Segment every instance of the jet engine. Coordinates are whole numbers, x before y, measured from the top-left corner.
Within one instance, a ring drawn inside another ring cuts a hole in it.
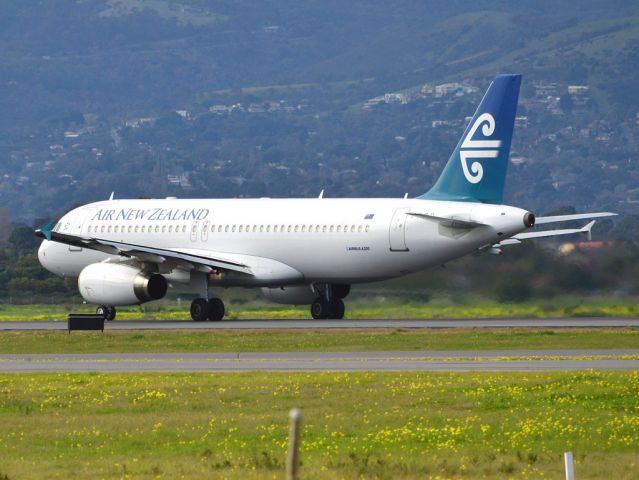
[[[269,300],[275,303],[294,305],[310,305],[318,296],[310,285],[304,285],[302,286],[291,286],[271,288],[262,288],[263,295]]]
[[[81,271],[78,280],[78,287],[82,296],[86,301],[94,304],[115,306],[132,305],[160,299],[165,296],[167,289],[167,281],[163,276],[155,273],[144,272],[130,265],[105,263],[95,263],[87,266]]]

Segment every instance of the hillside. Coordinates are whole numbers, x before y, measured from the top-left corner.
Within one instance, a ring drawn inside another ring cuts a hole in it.
[[[511,70],[525,74],[507,189],[507,202],[544,211],[561,205],[632,212],[639,198],[637,166],[639,91],[639,4],[631,1],[508,2],[378,1],[185,1],[178,3],[159,0],[52,0],[33,6],[14,0],[0,3],[0,201],[15,222],[54,216],[74,204],[104,198],[114,190],[117,196],[314,196],[323,187],[329,196],[396,196],[423,193],[436,178],[485,88],[494,74]],[[465,86],[437,97],[435,86],[453,83]],[[567,92],[570,85],[588,88]]]

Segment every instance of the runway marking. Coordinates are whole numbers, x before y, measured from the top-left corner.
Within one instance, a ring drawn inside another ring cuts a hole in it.
[[[467,319],[420,319],[318,320],[305,319],[291,320],[274,319],[266,320],[225,320],[218,322],[203,322],[156,320],[117,321],[105,323],[105,331],[124,330],[214,330],[218,329],[239,330],[245,329],[262,330],[293,329],[381,329],[404,328],[436,328],[440,329],[461,328],[622,328],[639,328],[639,318],[609,317],[590,317],[586,318],[559,318]],[[0,330],[67,330],[67,321],[2,321],[0,325]]]
[[[639,370],[639,350],[600,350],[556,351],[520,351],[498,352],[500,351],[448,352],[335,352],[203,353],[129,354],[44,354],[0,355],[0,372],[6,373],[47,372],[187,372],[298,371],[302,372],[321,371],[542,371],[565,370]]]

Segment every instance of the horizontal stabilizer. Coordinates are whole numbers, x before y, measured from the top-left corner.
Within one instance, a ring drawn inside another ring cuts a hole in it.
[[[588,219],[596,218],[609,217],[619,215],[611,212],[598,212],[596,213],[573,214],[565,215],[551,216],[541,217],[537,217],[535,221],[535,225],[540,225],[544,224],[575,220]]]
[[[442,217],[423,213],[415,212],[408,212],[408,216],[409,215],[415,216],[432,220],[439,222],[441,225],[452,228],[469,229],[478,228],[476,227],[486,226],[486,224],[470,220],[469,219],[459,218],[454,215],[447,217]]]
[[[526,232],[518,234],[497,244],[502,246],[505,245],[518,244],[523,240],[527,240],[537,238],[543,238],[566,235],[585,233],[590,236],[591,231],[596,221],[593,220],[582,228],[570,229],[561,229],[532,232]]]

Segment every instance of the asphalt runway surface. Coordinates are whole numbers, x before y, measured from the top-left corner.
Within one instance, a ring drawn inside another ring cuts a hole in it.
[[[306,372],[321,371],[537,371],[624,370],[639,370],[639,349],[629,350],[515,350],[491,351],[347,352],[203,353],[85,354],[10,354],[0,355],[0,373],[63,372],[236,372],[259,371]]]
[[[201,329],[207,330],[220,329],[363,329],[390,328],[615,328],[628,327],[639,328],[639,318],[603,317],[593,317],[589,318],[556,318],[552,319],[526,318],[502,319],[437,319],[425,320],[421,319],[363,320],[312,320],[308,319],[292,320],[225,320],[218,322],[169,321],[161,320],[121,321],[105,322],[105,330],[146,330]],[[67,330],[67,321],[2,321],[0,325],[0,330]]]

